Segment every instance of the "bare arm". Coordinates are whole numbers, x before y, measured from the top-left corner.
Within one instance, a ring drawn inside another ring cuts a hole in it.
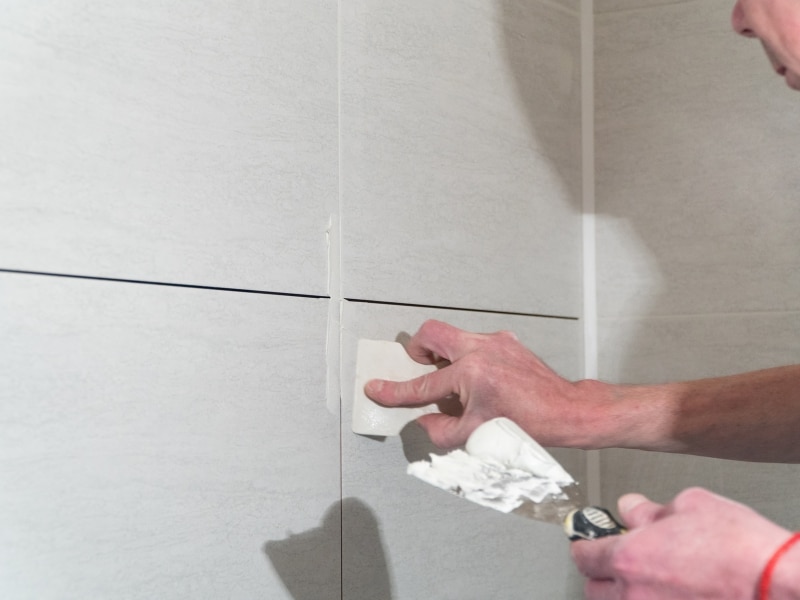
[[[597,414],[603,426],[604,439],[598,440],[597,447],[617,447],[674,452],[741,460],[796,463],[800,460],[800,364],[745,373],[731,376],[649,386],[619,386],[596,382],[579,384],[590,388],[588,395],[599,399]]]
[[[434,364],[445,358],[452,364],[424,377],[407,382],[369,382],[365,392],[376,401],[389,406],[425,405],[456,394],[462,408],[452,415],[429,414],[419,419],[434,443],[445,448],[460,445],[479,424],[496,416],[510,417],[544,445],[590,449],[612,447],[665,451],[753,461],[800,462],[800,364],[725,377],[659,385],[625,386],[589,380],[570,382],[559,376],[508,332],[485,335],[466,332],[436,321],[428,321],[410,341],[406,350],[419,362]]]

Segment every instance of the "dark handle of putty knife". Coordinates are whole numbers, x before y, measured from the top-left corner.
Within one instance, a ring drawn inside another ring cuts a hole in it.
[[[572,511],[565,517],[563,525],[565,532],[571,541],[584,540],[592,540],[607,536],[623,534],[628,530],[616,520],[609,510],[601,507],[590,506]]]

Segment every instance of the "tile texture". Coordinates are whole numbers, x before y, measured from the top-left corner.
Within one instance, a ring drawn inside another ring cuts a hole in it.
[[[797,98],[774,76],[758,44],[735,36],[730,28],[731,1],[693,1],[664,3],[642,2],[640,8],[600,14],[596,17],[597,241],[600,330],[600,377],[616,382],[657,382],[714,376],[800,362],[797,339],[800,328],[800,247],[796,241],[800,218],[796,197],[800,178],[795,162],[800,115],[796,108]],[[744,502],[792,529],[800,527],[800,513],[792,500],[800,491],[797,465],[769,465],[615,450],[601,453],[602,501],[612,506],[619,494],[638,490],[664,502],[689,485],[701,485]]]
[[[114,6],[99,2],[34,3],[15,1],[4,5],[0,47],[0,162],[3,166],[0,178],[0,267],[315,294],[327,294],[326,228],[337,194],[337,3],[329,0],[274,0],[222,2],[211,0],[176,6],[150,1]]]
[[[616,381],[650,383],[718,376],[800,362],[798,335],[800,331],[800,312],[640,319],[626,321],[610,320],[602,322],[600,341],[602,377]],[[800,529],[800,509],[793,500],[800,492],[800,465],[762,464],[619,450],[601,452],[603,503],[613,505],[620,494],[631,491],[645,493],[660,501],[667,501],[684,488],[699,485],[744,502],[790,529]]]
[[[696,2],[698,0],[593,0],[594,10],[596,14],[605,13],[628,10],[636,10],[646,8],[651,8]]]
[[[430,452],[444,452],[433,447],[422,430],[414,424],[406,426],[400,437],[376,438],[355,435],[350,429],[350,402],[355,371],[356,345],[359,338],[390,339],[415,332],[426,318],[436,318],[473,331],[512,330],[554,368],[569,378],[581,375],[581,332],[578,321],[512,317],[450,311],[436,311],[346,302],[343,312],[342,409],[342,484],[345,510],[343,514],[343,597],[353,600],[376,599],[375,590],[385,591],[380,597],[394,600],[502,597],[509,600],[535,597],[573,599],[579,597],[582,583],[568,560],[568,544],[560,528],[493,511],[446,493],[405,474],[408,462],[426,458]],[[556,450],[552,452],[579,481],[585,476],[583,453],[572,450]]]
[[[580,39],[578,16],[548,3],[462,1],[394,3],[383,0],[358,0],[342,4],[342,289],[345,297],[555,315],[578,316],[580,309]]]
[[[759,44],[732,34],[729,23],[730,1],[705,0],[604,15],[596,20],[596,58],[598,253],[599,306],[600,316],[641,316],[800,309],[800,245],[796,242],[800,221],[796,192],[800,185],[800,174],[795,159],[800,118],[796,97],[772,72]]]
[[[339,423],[325,408],[325,301],[18,275],[0,274],[0,545],[0,597],[17,599],[154,598],[340,598]]]

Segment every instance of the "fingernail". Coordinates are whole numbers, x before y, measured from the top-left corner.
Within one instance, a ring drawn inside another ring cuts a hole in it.
[[[366,383],[365,388],[365,392],[370,395],[376,394],[380,392],[383,387],[383,380],[371,380]]]

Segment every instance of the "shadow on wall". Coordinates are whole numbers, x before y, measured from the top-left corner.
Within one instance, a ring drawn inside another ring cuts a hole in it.
[[[562,30],[559,22],[546,20],[540,3],[515,0],[497,0],[496,8],[500,37],[506,56],[507,64],[535,145],[558,176],[569,199],[572,209],[578,212],[582,211],[582,182],[581,161],[582,151],[581,114],[580,21],[576,17],[574,37]]]
[[[795,101],[770,71],[759,45],[737,37],[730,27],[730,2],[714,0],[701,9],[657,6],[596,20],[596,79],[594,92],[597,117],[598,300],[601,319],[720,315],[793,309],[798,287],[792,269],[800,258],[796,237],[796,143],[792,134],[780,135],[781,130],[799,123]],[[569,187],[568,149],[580,153],[580,146],[565,145],[552,121],[563,123],[581,93],[568,93],[570,82],[579,86],[580,56],[571,45],[572,35],[562,40],[536,3],[496,0],[497,14],[508,65],[532,138]],[[720,375],[749,368],[734,361],[709,359],[710,346],[695,353],[682,349],[680,336],[698,341],[685,332],[662,326],[664,345],[629,324],[623,340],[613,338],[620,349],[600,355],[611,379],[639,383]],[[742,359],[756,368],[774,366],[754,348],[746,348]],[[668,16],[681,26],[680,34],[659,24]],[[723,351],[732,344],[755,341],[724,339],[720,342]],[[580,185],[573,182],[575,205],[580,209]]]
[[[330,507],[326,512],[319,527],[281,540],[268,541],[262,548],[294,600],[332,600],[342,598],[357,600],[391,600],[392,595],[389,570],[377,520],[368,506],[356,498],[346,498]],[[348,536],[343,539],[342,530],[348,531]]]
[[[784,332],[796,329],[800,246],[796,244],[798,171],[796,167],[798,118],[797,100],[771,72],[758,44],[738,38],[730,29],[730,1],[712,0],[704,3],[671,3],[601,14],[595,21],[595,67],[598,289],[600,320],[600,377],[617,382],[648,383],[715,376],[797,362],[796,339]],[[637,489],[658,500],[668,500],[683,487],[700,483],[721,492],[746,491],[743,501],[762,498],[759,508],[777,505],[773,498],[786,496],[779,468],[771,480],[762,466],[748,470],[725,463],[700,463],[694,458],[632,455],[625,451],[613,451],[613,459],[603,463],[603,479],[617,486],[604,502],[612,502],[615,494]],[[562,148],[548,119],[557,114],[551,97],[559,84],[557,63],[563,44],[545,31],[554,48],[542,48],[529,37],[543,27],[530,24],[536,3],[496,0],[498,20],[519,101],[525,109],[531,136],[549,157]],[[800,518],[796,506],[786,502],[777,514]],[[551,161],[563,179],[570,177],[557,160]],[[672,465],[668,476],[653,465]],[[534,54],[540,50],[548,54],[545,60]]]

